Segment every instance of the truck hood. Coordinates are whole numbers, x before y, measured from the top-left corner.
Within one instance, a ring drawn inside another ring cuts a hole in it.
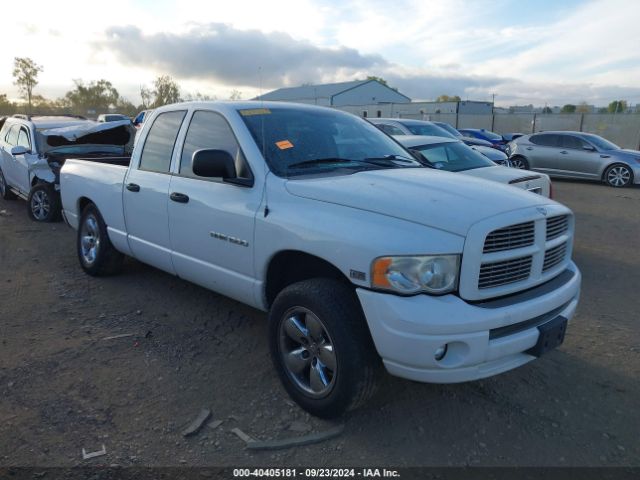
[[[546,175],[507,167],[497,166],[487,167],[468,170],[458,173],[461,173],[479,178],[496,181],[507,184],[518,184],[522,182],[531,181],[540,181]]]
[[[132,147],[136,131],[129,119],[120,121],[108,122],[103,123],[86,121],[80,124],[40,131],[40,153],[46,153],[56,148],[76,145],[111,145],[130,148]]]
[[[521,191],[510,186],[475,178],[469,176],[423,168],[400,168],[360,172],[350,175],[288,180],[284,186],[291,195],[336,204],[393,217],[464,236],[474,223],[498,214],[523,208],[556,203],[546,198]]]

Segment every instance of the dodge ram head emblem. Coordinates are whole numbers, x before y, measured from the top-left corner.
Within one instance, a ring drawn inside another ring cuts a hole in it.
[[[537,211],[543,215],[546,216],[547,214],[547,209],[543,207],[536,207]]]

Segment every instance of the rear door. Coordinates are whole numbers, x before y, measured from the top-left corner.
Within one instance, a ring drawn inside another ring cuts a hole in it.
[[[560,149],[559,144],[559,136],[555,134],[540,133],[532,135],[529,139],[529,145],[524,146],[524,153],[529,161],[531,169],[536,170],[552,172],[558,169],[558,161]]]
[[[124,212],[129,244],[135,258],[168,272],[175,273],[171,258],[171,245],[169,233],[168,208],[169,187],[171,179],[171,166],[177,137],[186,114],[186,109],[160,113],[154,120],[145,138],[139,139],[144,142],[138,158],[132,158],[131,167],[124,182],[123,197]]]
[[[177,171],[171,180],[170,191],[174,199],[169,201],[168,207],[173,263],[179,276],[210,289],[248,303],[253,303],[253,285],[255,276],[253,262],[254,248],[253,244],[255,216],[262,198],[261,189],[251,185],[253,176],[231,127],[221,114],[211,111],[194,111],[185,135]],[[244,180],[244,185],[224,182],[219,178],[197,177],[192,170],[193,153],[201,149],[215,149],[227,151],[234,157],[239,178]]]

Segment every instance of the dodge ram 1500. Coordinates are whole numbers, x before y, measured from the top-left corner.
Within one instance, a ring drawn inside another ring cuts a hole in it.
[[[77,230],[77,252],[81,267],[91,276],[115,273],[126,255],[269,313],[269,342],[273,361],[287,392],[304,408],[318,416],[331,417],[362,404],[374,391],[383,365],[391,374],[417,381],[443,383],[480,379],[521,366],[560,344],[578,303],[581,274],[571,259],[575,218],[569,209],[551,199],[505,185],[425,167],[398,143],[366,121],[348,113],[321,107],[269,102],[198,102],[169,105],[155,110],[142,128],[128,167],[67,159],[61,173],[61,193],[65,220]]]

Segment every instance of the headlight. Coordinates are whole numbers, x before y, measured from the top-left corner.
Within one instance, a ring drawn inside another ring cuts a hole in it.
[[[403,294],[413,294],[421,292],[433,294],[443,294],[455,290],[457,286],[460,260],[460,255],[436,255],[434,256],[403,256],[379,257],[372,263],[372,287],[392,291]]]

